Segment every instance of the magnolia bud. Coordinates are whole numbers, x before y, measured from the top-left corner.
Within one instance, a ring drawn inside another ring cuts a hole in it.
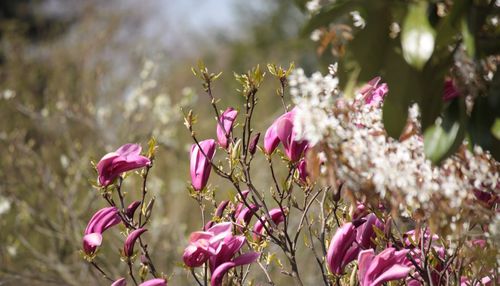
[[[257,145],[260,137],[260,133],[256,133],[251,139],[249,143],[248,150],[249,151],[251,155],[253,155],[255,154]]]

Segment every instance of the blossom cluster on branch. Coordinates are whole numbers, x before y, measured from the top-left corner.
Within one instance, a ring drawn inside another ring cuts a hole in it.
[[[432,164],[424,155],[417,108],[412,107],[404,132],[398,140],[388,137],[381,120],[381,107],[391,88],[378,76],[358,90],[354,98],[347,98],[339,88],[334,65],[327,76],[317,73],[308,78],[302,70],[268,65],[269,72],[279,85],[277,92],[284,110],[266,130],[260,144],[261,132],[254,130],[254,112],[258,102],[257,95],[265,74],[258,66],[246,73],[236,76],[244,102],[241,108],[232,107],[222,108],[211,88],[220,75],[209,72],[202,63],[193,72],[201,81],[214,113],[214,138],[200,139],[197,133],[193,110],[185,114],[184,122],[193,140],[189,158],[191,182],[187,191],[199,207],[201,223],[189,236],[180,259],[196,285],[274,285],[289,278],[296,286],[321,282],[325,285],[348,285],[377,286],[392,281],[398,285],[493,285],[498,281],[498,220],[499,163],[479,149],[468,150],[466,141],[460,151],[438,166]],[[96,167],[98,174],[98,189],[108,205],[91,218],[83,236],[83,253],[86,260],[114,285],[126,285],[126,278],[110,278],[95,260],[103,241],[104,231],[121,224],[125,241],[120,254],[128,269],[128,278],[136,285],[166,285],[168,276],[157,270],[146,242],[147,228],[153,213],[154,199],[148,200],[147,177],[155,159],[155,143],[153,139],[145,156],[138,144],[127,144],[104,156]],[[122,188],[122,183],[134,169],[142,178],[142,201],[127,202],[127,193]],[[218,176],[230,186],[233,199],[223,201],[224,192],[209,183],[212,176]],[[268,169],[270,182],[255,180],[255,168]],[[460,95],[450,87],[443,98],[450,102]],[[291,108],[286,93],[289,87],[295,107]],[[256,165],[256,156],[261,156],[266,166]],[[304,263],[312,260],[315,264]]]

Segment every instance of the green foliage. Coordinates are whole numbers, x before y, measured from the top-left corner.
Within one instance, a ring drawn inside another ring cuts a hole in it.
[[[487,56],[498,54],[498,38],[500,34],[498,24],[487,20],[495,14],[494,1],[396,1],[345,0],[333,2],[314,15],[304,27],[304,32],[309,33],[317,28],[339,24],[348,24],[348,16],[351,11],[358,11],[365,21],[367,26],[353,29],[353,39],[348,43],[345,54],[339,58],[339,70],[340,84],[348,94],[352,94],[354,86],[367,81],[380,74],[388,84],[390,92],[384,103],[383,112],[384,125],[389,135],[398,138],[406,124],[409,106],[417,102],[420,108],[422,128],[425,135],[426,154],[436,163],[455,152],[467,133],[473,143],[489,150],[498,160],[498,139],[492,134],[492,126],[500,116],[498,73],[495,61]],[[461,103],[444,104],[442,99],[445,78],[451,78],[462,96]],[[466,95],[474,100],[473,111],[467,114],[463,100]],[[495,73],[493,80],[487,80],[487,75]],[[441,125],[434,123],[441,116]]]

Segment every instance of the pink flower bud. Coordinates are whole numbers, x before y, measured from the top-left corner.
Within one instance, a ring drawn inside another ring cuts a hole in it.
[[[220,218],[221,216],[222,218],[223,213],[227,206],[228,206],[229,202],[228,200],[224,200],[226,201],[222,201],[218,206],[215,213],[215,216]]]
[[[221,147],[225,149],[227,149],[229,145],[228,140],[230,137],[232,131],[233,125],[238,113],[239,112],[231,107],[230,107],[224,111],[220,116],[220,123],[217,124],[217,128],[216,130],[218,142]],[[222,129],[222,125],[223,127],[225,129]]]
[[[250,154],[253,155],[255,154],[257,145],[260,137],[260,133],[258,133],[254,135],[250,140],[248,148]]]
[[[133,218],[136,210],[139,206],[142,203],[139,201],[134,201],[127,207],[126,212],[126,216],[131,219]]]
[[[130,257],[133,255],[134,249],[134,245],[136,241],[143,233],[147,231],[147,229],[141,228],[140,228],[131,232],[126,239],[125,243],[124,244],[124,255],[128,257]]]
[[[191,148],[190,159],[190,173],[192,181],[192,185],[195,190],[200,191],[204,189],[208,181],[210,175],[211,169],[211,164],[210,162],[213,158],[215,154],[215,140],[209,139],[199,142],[203,152],[201,152],[197,144],[193,144]]]
[[[265,134],[264,141],[264,149],[267,154],[270,154],[274,152],[274,151],[277,147],[280,141],[280,139],[278,136],[278,131],[277,126],[279,122],[283,119],[289,119],[293,120],[294,115],[295,113],[295,109],[291,110],[291,111],[284,114],[277,118],[267,130]]]

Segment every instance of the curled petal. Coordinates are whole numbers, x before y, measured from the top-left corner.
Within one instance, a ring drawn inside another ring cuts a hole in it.
[[[126,286],[127,283],[126,282],[125,278],[120,278],[116,280],[110,285],[113,286]]]
[[[241,225],[244,226],[248,225],[253,215],[259,208],[259,206],[258,206],[254,204],[250,205],[250,208],[245,208],[240,212],[239,213],[236,219],[236,223]]]
[[[299,163],[297,168],[299,176],[299,180],[304,183],[308,182],[307,181],[307,178],[309,175],[307,171],[307,164],[305,160],[303,158]]]
[[[272,124],[267,130],[264,137],[264,149],[267,154],[270,154],[274,152],[274,151],[277,147],[280,141],[279,140],[277,133],[277,129],[275,124]]]
[[[337,230],[330,243],[326,259],[329,270],[333,273],[338,275],[343,274],[343,267],[345,263],[344,259],[348,250],[351,248],[356,237],[356,230],[355,226],[351,223],[346,223],[341,227]]]
[[[139,201],[134,201],[128,206],[126,210],[126,214],[128,218],[133,218],[134,215],[136,210],[139,206],[142,203]]]
[[[224,263],[220,265],[213,271],[211,279],[211,286],[221,286],[224,275],[232,268],[238,266],[252,263],[253,262],[259,257],[259,253],[254,252],[250,252],[242,255],[236,258],[232,261]]]
[[[187,267],[198,267],[202,265],[207,261],[210,256],[210,254],[207,250],[200,247],[198,247],[194,245],[189,245],[185,250],[183,256],[183,260]]]
[[[141,286],[167,286],[167,281],[164,279],[159,278],[155,278],[144,282],[138,285]]]
[[[376,280],[371,283],[372,286],[381,285],[386,282],[391,281],[398,280],[407,277],[411,269],[412,268],[405,266],[396,264],[391,266],[378,276]]]
[[[93,254],[96,250],[102,243],[102,235],[99,233],[92,233],[84,236],[83,241],[83,249],[86,254],[89,255]]]
[[[222,201],[218,206],[216,210],[215,215],[217,217],[222,217],[224,211],[229,203],[229,201],[227,200],[223,201]]]
[[[261,221],[265,222],[267,218],[268,217],[264,216],[260,220],[255,223],[253,230],[253,239],[257,241],[259,241],[264,230],[264,227]],[[271,219],[275,225],[277,225],[282,222],[284,221],[284,215],[280,208],[275,208],[271,210],[270,210],[268,214]]]
[[[363,249],[367,249],[373,247],[374,247],[374,243],[372,242],[372,238],[375,238],[375,232],[373,228],[376,227],[382,230],[383,230],[383,225],[378,219],[374,213],[370,214],[366,217],[366,221],[363,225],[358,228],[357,233],[357,237],[356,239],[358,243]]]
[[[217,128],[216,130],[218,142],[221,147],[225,149],[229,146],[228,140],[230,136],[233,126],[233,125],[238,113],[239,112],[231,107],[230,107],[224,111],[220,116],[221,120],[219,121],[221,122],[217,124]],[[221,126],[222,124],[223,128]]]
[[[124,244],[124,255],[128,256],[129,257],[133,255],[134,250],[134,246],[136,241],[143,233],[147,231],[147,229],[141,228],[140,228],[131,232],[128,236]]]
[[[86,228],[84,233],[87,234],[95,232],[95,227],[103,218],[104,217],[110,213],[117,213],[118,209],[115,207],[107,207],[99,210],[95,213],[89,221]]]

